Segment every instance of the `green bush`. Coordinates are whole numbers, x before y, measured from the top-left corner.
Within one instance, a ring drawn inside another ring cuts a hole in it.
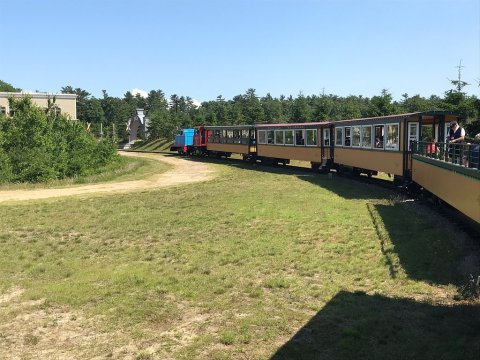
[[[30,98],[25,97],[18,100],[10,99],[10,108],[15,114],[11,117],[0,117],[0,182],[14,181],[19,182],[35,182],[87,175],[98,172],[98,169],[112,162],[117,157],[114,144],[106,140],[98,141],[85,128],[82,122],[70,119],[63,115],[58,115],[50,108],[45,111],[33,104]]]

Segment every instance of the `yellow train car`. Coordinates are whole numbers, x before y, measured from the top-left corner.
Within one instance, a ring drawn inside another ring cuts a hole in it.
[[[332,128],[330,122],[313,122],[311,123],[271,124],[256,125],[257,153],[257,158],[264,161],[270,161],[287,163],[291,160],[309,161],[314,169],[321,166],[325,166],[331,162],[331,148]]]
[[[254,125],[238,125],[236,126],[206,126],[205,128],[208,133],[207,151],[211,154],[223,155],[228,157],[232,154],[241,154],[246,159],[254,158],[256,154],[255,133]]]
[[[412,161],[412,180],[419,185],[475,221],[480,225],[480,170],[469,168],[459,164],[454,164],[438,159],[434,159],[414,153]]]
[[[335,164],[338,169],[349,168],[361,173],[370,175],[382,172],[394,175],[396,178],[407,179],[411,178],[411,147],[413,143],[426,138],[430,138],[434,140],[443,139],[449,122],[459,118],[455,115],[445,112],[418,112],[412,113],[377,117],[337,121],[334,124],[333,155]]]

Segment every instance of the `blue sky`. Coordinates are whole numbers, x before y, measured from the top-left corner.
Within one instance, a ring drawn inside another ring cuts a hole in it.
[[[56,92],[67,85],[84,89],[99,98],[104,88],[110,95],[120,97],[134,88],[146,90],[161,89],[169,96],[173,94],[188,96],[201,101],[214,100],[219,94],[228,100],[252,87],[259,96],[270,95],[326,94],[375,96],[387,88],[397,100],[404,93],[423,96],[440,95],[451,87],[448,80],[457,78],[457,66],[462,59],[464,80],[472,84],[465,89],[471,94],[480,94],[476,81],[480,79],[480,0],[196,0],[129,0],[81,0],[77,1],[35,0],[0,0],[1,27],[0,40],[0,79],[25,90]]]

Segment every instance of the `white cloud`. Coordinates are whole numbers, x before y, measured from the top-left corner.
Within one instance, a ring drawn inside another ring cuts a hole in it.
[[[145,98],[147,98],[148,94],[149,93],[145,91],[137,88],[135,88],[131,90],[132,95],[135,96],[138,94],[142,97]]]
[[[201,102],[199,100],[193,99],[192,100],[193,103],[197,108],[201,106]]]

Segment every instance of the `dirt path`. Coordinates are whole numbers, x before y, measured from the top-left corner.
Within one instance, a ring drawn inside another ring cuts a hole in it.
[[[16,190],[0,191],[0,202],[13,201],[20,201],[80,195],[96,193],[121,192],[127,192],[131,191],[165,187],[189,183],[205,181],[213,178],[213,171],[206,164],[187,160],[187,159],[162,154],[144,153],[122,152],[121,155],[126,156],[139,157],[157,160],[173,165],[173,169],[169,170],[164,173],[154,175],[141,180],[118,182],[113,182],[72,187],[67,188],[24,190]]]

